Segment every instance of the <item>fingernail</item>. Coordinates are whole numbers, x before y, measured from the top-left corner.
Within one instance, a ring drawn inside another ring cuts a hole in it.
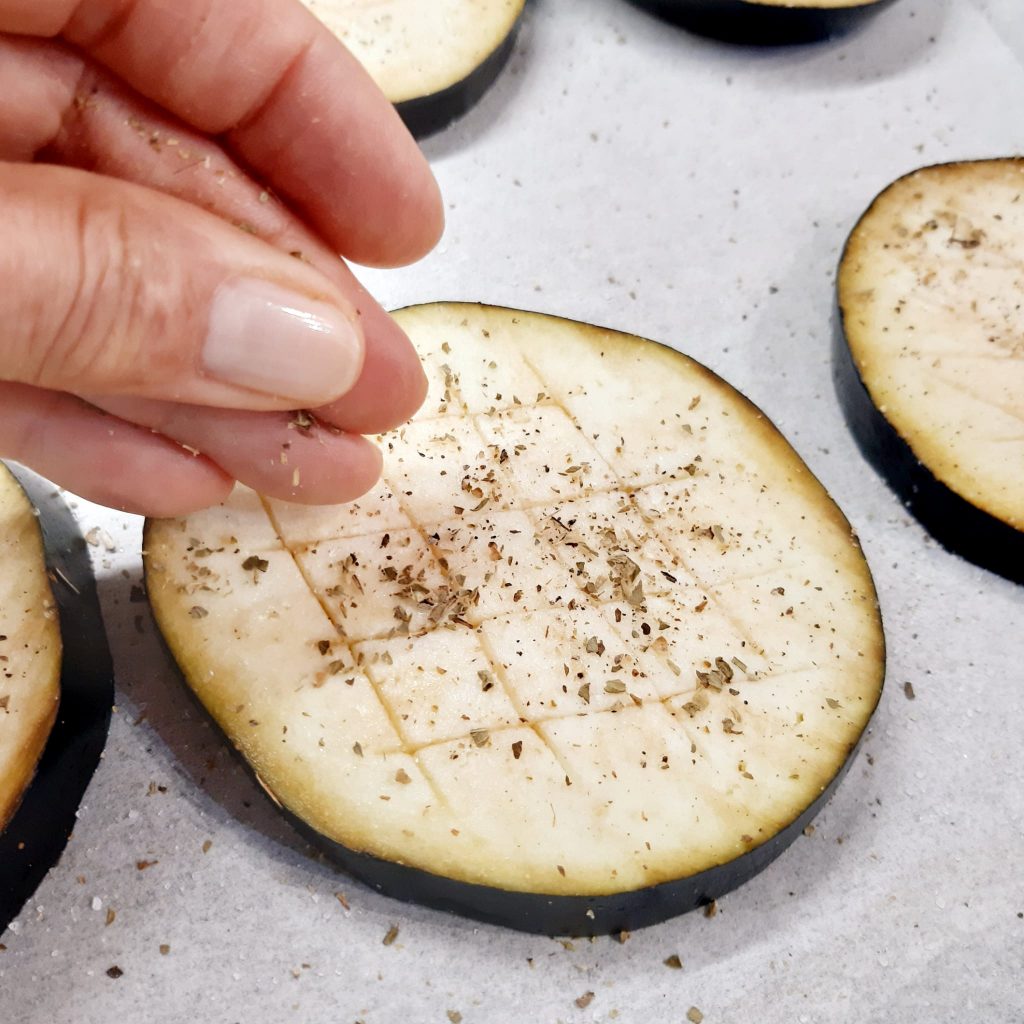
[[[207,373],[223,382],[295,402],[301,406],[316,406],[340,397],[355,384],[363,363],[363,343],[359,331],[340,309],[262,280],[248,278],[225,281],[217,290],[212,303],[202,361]]]

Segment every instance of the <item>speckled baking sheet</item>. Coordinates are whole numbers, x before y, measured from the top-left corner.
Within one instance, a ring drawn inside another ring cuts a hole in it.
[[[509,68],[480,105],[455,127],[425,142],[448,199],[449,227],[439,250],[415,269],[362,275],[389,306],[441,298],[476,299],[558,313],[653,337],[688,351],[742,389],[778,423],[858,528],[878,583],[890,645],[888,687],[862,752],[814,830],[757,879],[722,901],[714,918],[694,914],[617,941],[557,941],[493,929],[381,898],[315,857],[254,787],[186,695],[154,632],[139,586],[139,522],[80,504],[82,526],[101,526],[118,550],[93,549],[121,688],[109,745],[65,857],[0,944],[0,1018],[19,1024],[82,1024],[119,1019],[170,1024],[195,1015],[208,1024],[462,1022],[681,1024],[701,1014],[706,1024],[964,1022],[1020,1024],[1024,1017],[1024,763],[1024,590],[962,561],[933,543],[862,459],[841,418],[830,378],[834,269],[844,237],[873,195],[893,178],[924,163],[1024,151],[1024,20],[1018,0],[900,0],[846,41],[801,49],[749,51],[707,42],[666,27],[622,0],[535,0]]]

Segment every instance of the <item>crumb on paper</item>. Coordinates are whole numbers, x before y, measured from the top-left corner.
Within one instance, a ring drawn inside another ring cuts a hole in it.
[[[102,547],[108,552],[113,553],[117,551],[116,545],[109,533],[99,526],[95,526],[88,531],[85,536],[86,543],[93,547]]]

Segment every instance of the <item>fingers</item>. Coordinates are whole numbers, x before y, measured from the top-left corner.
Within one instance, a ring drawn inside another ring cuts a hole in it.
[[[98,69],[89,70],[82,58],[59,44],[37,40],[0,39],[0,95],[11,96],[16,102],[0,105],[0,158],[29,159],[39,157],[134,182],[167,193],[213,213],[286,252],[298,254],[337,285],[358,313],[366,343],[365,363],[359,381],[344,398],[319,411],[323,419],[347,431],[370,434],[394,428],[410,418],[425,398],[426,383],[416,354],[403,332],[356,280],[341,260],[287,209],[235,164],[216,143],[181,124]]]
[[[18,284],[0,292],[0,374],[5,379],[56,390],[146,397],[231,408],[270,409],[306,407],[334,400],[354,386],[363,366],[364,343],[356,312],[341,292],[317,271],[195,207],[145,189],[81,172],[42,166],[0,165],[0,279]]]
[[[155,433],[104,414],[73,397],[20,385],[0,383],[0,455],[20,461],[84,498],[120,510],[158,517],[181,515],[225,500],[235,482],[205,458],[197,457]]]
[[[391,107],[381,111],[377,90],[346,52],[345,64],[338,60],[339,42],[320,34],[262,107],[227,133],[228,144],[295,206],[309,223],[341,253],[357,263],[381,267],[401,265],[420,259],[435,246],[443,230],[443,210],[439,190],[413,141]]]
[[[149,427],[208,457],[229,475],[267,496],[309,504],[328,504],[348,502],[368,492],[379,479],[382,461],[380,451],[368,440],[327,426],[306,413],[255,413],[209,409],[135,399],[97,399],[99,406],[121,418]]]
[[[322,271],[330,283],[318,278],[313,299],[354,314],[371,340],[357,383],[348,396],[325,405],[321,417],[347,431],[376,432],[396,425],[411,416],[423,398],[426,383],[407,338],[358,284],[329,246],[246,174],[212,141],[187,129],[58,44],[0,38],[0,93],[11,99],[0,107],[0,158],[27,160],[41,155],[138,182],[202,206]],[[165,476],[170,490],[146,494],[147,469],[139,462],[130,481],[86,472],[81,480],[70,480],[57,459],[39,468],[91,498],[153,514],[172,514],[221,499],[232,477],[240,477],[267,494],[309,502],[349,500],[366,490],[379,474],[379,455],[366,441],[315,426],[294,454],[280,438],[284,416],[194,408],[183,402],[233,403],[208,393],[216,385],[247,392],[239,407],[265,409],[312,404],[319,399],[281,396],[280,372],[257,364],[264,377],[275,377],[271,399],[249,382],[217,380],[203,360],[197,370],[191,343],[183,356],[162,348],[153,361],[169,360],[188,380],[165,376],[167,388],[150,391],[137,380],[160,378],[144,370],[144,359],[114,358],[118,368],[132,362],[136,377],[125,386],[120,375],[84,356],[73,379],[74,389],[91,388],[99,376],[111,409],[124,400],[121,412],[211,455],[209,459],[188,458]],[[64,291],[54,285],[70,278],[76,282],[74,304],[64,312],[58,333],[46,330],[55,317],[33,320],[29,344],[21,343],[18,359],[0,361],[0,374],[51,387],[73,386],[48,375],[61,360],[65,333],[75,335],[70,351],[86,353],[90,337],[100,333],[130,342],[117,350],[134,352],[130,331],[97,330],[96,324],[116,320],[116,326],[147,322],[154,276],[162,285],[156,326],[167,326],[167,294],[180,287],[157,261],[140,259],[130,243],[138,205],[108,195],[107,218],[118,225],[113,234],[128,258],[113,265],[150,263],[146,286],[123,287],[137,277],[81,273],[89,254],[104,251],[86,238],[92,206],[79,205],[79,269],[64,267],[50,280],[49,301],[60,308]],[[109,435],[111,421],[148,455],[157,441],[161,460],[170,452],[180,461],[182,451],[164,440],[126,424],[100,418]],[[18,225],[5,202],[11,191],[10,168],[0,167],[0,247]],[[0,315],[5,323],[24,323],[23,306],[39,306],[30,296],[0,295]],[[129,295],[118,321],[88,286],[98,278],[114,278],[103,291]],[[201,234],[210,264],[230,263],[222,230],[212,239],[208,222]],[[40,238],[67,223],[59,203],[46,202],[43,223],[32,222]],[[202,305],[189,301],[183,309],[172,300],[182,330],[202,320]],[[24,270],[27,253],[6,248],[0,271]],[[177,480],[182,465],[202,467],[202,482]],[[64,185],[56,190],[73,205],[84,197]],[[116,396],[141,392],[157,399],[132,403]],[[177,225],[194,246],[196,223]],[[277,345],[272,354],[294,354],[294,347]],[[100,414],[76,403],[74,420],[85,409],[91,418]],[[186,279],[207,274],[210,269],[200,258],[198,271]],[[0,332],[4,355],[14,344]],[[288,260],[288,286],[298,261]],[[61,245],[45,245],[40,251],[59,251]],[[47,269],[35,264],[37,281]],[[308,268],[304,285],[317,275]],[[181,237],[172,237],[169,246],[179,246]],[[168,237],[162,221],[157,234]],[[133,497],[132,486],[145,491]],[[39,465],[39,458],[20,456]]]
[[[420,257],[436,243],[444,219],[439,194],[426,163],[396,113],[355,59],[297,0],[176,0],[31,0],[0,0],[0,31],[45,35],[59,34],[100,61],[137,90],[203,132],[224,136],[246,163],[301,212],[334,249],[359,262],[380,266],[404,263]]]
[[[418,356],[409,339],[390,316],[372,299],[345,267],[341,270],[351,280],[349,293],[362,313],[361,324],[366,335],[375,341],[367,347],[362,372],[356,386],[339,399],[316,409],[317,415],[325,421],[343,430],[365,434],[383,433],[407,422],[422,405],[427,395],[428,383]]]
[[[72,109],[77,85],[84,73],[84,60],[61,45],[30,39],[0,35],[0,93],[5,99],[0,105],[0,161],[32,161],[38,152],[60,133],[64,118]]]
[[[77,4],[77,0],[35,0],[31,3],[26,3],[22,0],[0,0],[0,31],[42,36],[52,36],[58,34],[71,16]]]

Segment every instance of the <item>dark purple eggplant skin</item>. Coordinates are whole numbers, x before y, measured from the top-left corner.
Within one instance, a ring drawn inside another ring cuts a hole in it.
[[[274,798],[241,753],[225,738],[239,762],[260,790],[303,838],[358,881],[388,897],[516,931],[553,936],[591,937],[636,931],[708,905],[756,877],[791,846],[829,801],[851,765],[867,733],[883,691],[886,653],[883,627],[879,693],[858,741],[851,745],[835,775],[819,795],[767,841],[744,854],[699,873],[640,889],[599,896],[571,896],[507,890],[461,881],[349,848],[327,837]],[[225,735],[180,672],[165,638],[160,641],[194,706],[216,730]]]
[[[641,889],[600,896],[571,896],[511,891],[456,880],[348,849],[321,834],[284,808],[285,815],[300,834],[360,882],[389,897],[517,931],[550,936],[591,937],[636,931],[706,906],[754,878],[780,856],[798,837],[827,803],[856,756],[855,746],[834,778],[813,803],[765,843],[736,858],[695,875]]]
[[[395,104],[395,109],[415,138],[422,139],[441,131],[467,112],[491,86],[506,64],[513,50],[522,18],[521,14],[507,37],[484,61],[465,78],[440,92],[408,100]]]
[[[882,685],[858,743],[852,744],[840,768],[820,794],[770,839],[738,857],[697,874],[642,889],[600,896],[571,896],[506,890],[457,880],[347,847],[324,835],[273,797],[239,750],[224,737],[233,754],[260,792],[311,846],[367,887],[394,899],[521,932],[551,936],[594,937],[635,931],[709,905],[757,876],[789,848],[826,805],[851,766],[868,731],[882,693]],[[215,730],[225,735],[180,672],[165,639],[160,642],[192,705]],[[884,676],[885,654],[883,629],[882,667]]]
[[[746,45],[767,46],[812,43],[839,36],[865,23],[870,18],[895,0],[867,0],[853,7],[826,9],[807,7],[776,7],[743,0],[630,0],[636,5],[651,10],[661,17],[693,32],[723,41]]]
[[[851,766],[871,723],[870,716],[858,742],[853,744],[835,776],[810,805],[763,844],[738,857],[697,874],[642,889],[600,896],[570,896],[506,890],[457,880],[346,847],[324,835],[279,802],[268,791],[244,756],[224,737],[236,759],[266,799],[314,849],[368,887],[390,898],[521,932],[554,936],[591,937],[631,932],[704,907],[754,878],[786,851],[825,806]],[[162,645],[194,708],[217,732],[223,732],[176,667],[172,652],[161,636]]]
[[[63,649],[58,713],[34,777],[13,817],[0,835],[0,934],[17,915],[50,869],[58,861],[76,825],[79,805],[106,743],[114,698],[113,664],[107,642],[87,546],[71,514],[53,486],[12,466],[11,470],[36,507],[41,509],[40,525],[45,539],[46,561],[51,573],[60,573],[51,584],[58,611]]]
[[[1024,533],[976,506],[941,482],[916,456],[911,447],[874,404],[857,368],[847,341],[842,307],[837,302],[833,348],[833,377],[839,401],[848,425],[860,450],[909,510],[945,549],[1018,584],[1024,583]]]

